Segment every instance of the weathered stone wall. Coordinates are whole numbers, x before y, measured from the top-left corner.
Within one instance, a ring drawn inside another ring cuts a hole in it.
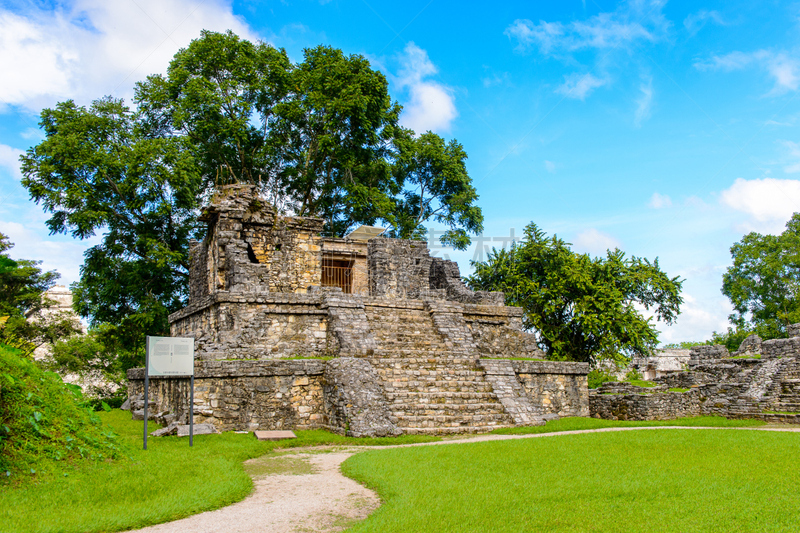
[[[444,289],[448,300],[472,304],[483,304],[497,306],[504,306],[505,298],[503,292],[473,291],[466,287],[461,278],[458,265],[453,261],[437,258],[432,258],[429,276],[429,284],[431,289]]]
[[[685,370],[690,358],[690,349],[656,349],[651,356],[643,357],[635,357],[631,364],[631,368],[637,370],[642,374],[643,378],[649,380]],[[622,379],[626,372],[622,372]]]
[[[511,361],[513,367],[518,379],[534,404],[540,407],[545,414],[555,414],[561,416],[590,416],[587,376],[589,369],[588,363],[576,363],[545,361]]]
[[[319,285],[321,276],[321,239],[318,235],[323,225],[321,219],[296,218],[292,217],[277,217],[273,225],[246,223],[242,224],[241,237],[253,252],[248,252],[248,262],[239,261],[237,264],[243,272],[243,277],[237,286],[247,290],[254,285],[268,292],[289,293],[305,292],[310,285]]]
[[[514,307],[500,307],[484,305],[464,305],[464,319],[468,326],[481,357],[494,357],[505,358],[514,357],[545,358],[544,352],[538,348],[535,336],[522,330],[522,309]]]
[[[212,423],[219,430],[293,429],[328,428],[328,423],[323,396],[323,375],[326,362],[318,360],[299,360],[293,361],[258,362],[254,361],[196,361],[195,369],[194,423]],[[149,398],[155,402],[155,412],[170,411],[176,413],[176,420],[188,423],[189,379],[150,378]],[[144,393],[144,368],[128,370],[128,391],[130,399]]]
[[[424,297],[429,286],[429,274],[432,261],[426,243],[422,241],[395,239],[377,237],[368,241],[368,263],[370,295],[377,297],[386,297],[402,299],[415,299]]]
[[[607,383],[590,394],[589,399],[590,411],[593,417],[615,420],[665,420],[693,416],[701,415],[701,403],[699,395],[696,390],[685,392],[668,392],[667,387],[651,388],[637,387],[622,383]]]
[[[339,351],[337,339],[329,333],[330,313],[322,307],[322,298],[318,295],[267,293],[269,294],[219,293],[196,302],[184,309],[170,315],[171,336],[194,337],[196,358],[201,360],[214,359],[250,359],[257,360],[293,357],[326,356]]]
[[[643,388],[617,383],[605,384],[590,395],[591,416],[636,420],[673,418],[683,416],[716,415],[731,418],[756,418],[780,422],[800,422],[800,337],[786,339],[776,339],[760,343],[760,358],[725,358],[728,352],[723,346],[708,346],[693,348],[687,371],[673,373],[655,379],[660,386],[652,388]],[[746,354],[759,344],[756,339],[749,338],[737,352]],[[669,387],[690,388],[687,392],[666,392]]]

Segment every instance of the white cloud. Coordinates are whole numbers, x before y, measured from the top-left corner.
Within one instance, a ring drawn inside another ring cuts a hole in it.
[[[402,125],[410,128],[419,133],[429,130],[439,133],[449,131],[453,122],[458,115],[455,104],[452,89],[440,83],[427,79],[439,71],[429,58],[427,52],[409,41],[400,57],[401,67],[396,82],[399,88],[408,90],[409,100],[403,105],[404,109],[400,119]]]
[[[86,249],[100,241],[100,237],[96,237],[83,241],[73,240],[67,237],[59,237],[43,238],[27,224],[15,222],[0,221],[0,232],[4,233],[15,246],[9,252],[10,257],[17,259],[28,259],[42,261],[40,267],[45,271],[55,270],[61,274],[61,278],[57,283],[67,285],[80,279],[80,267],[83,263],[83,254]]]
[[[20,169],[20,164],[19,157],[24,153],[23,150],[17,149],[6,145],[0,144],[0,167],[5,168],[14,179],[15,181],[19,181],[22,176]]]
[[[608,80],[598,78],[589,73],[583,75],[576,73],[564,76],[565,80],[563,84],[556,88],[555,92],[569,98],[584,100],[592,92],[597,88],[608,84]]]
[[[735,51],[724,55],[715,55],[708,59],[695,61],[694,67],[702,71],[729,71],[740,70],[753,65],[764,69],[773,80],[774,85],[769,94],[774,95],[796,90],[800,85],[800,62],[784,52],[774,52],[766,50],[759,50],[752,52]]]
[[[724,332],[729,325],[727,317],[733,310],[728,301],[723,297],[696,299],[690,293],[683,292],[684,302],[681,306],[681,313],[674,324],[670,326],[659,322],[655,324],[660,331],[660,340],[663,344],[676,343],[686,341],[704,341],[710,338],[713,332]]]
[[[747,230],[754,230],[776,234],[782,232],[785,224],[791,217],[794,212],[800,211],[800,180],[766,178],[750,180],[738,178],[731,187],[723,191],[720,196],[721,203],[733,209],[745,213],[752,218],[741,227]]]
[[[642,121],[650,117],[653,95],[652,78],[648,78],[640,84],[640,89],[641,95],[636,101],[637,107],[635,112],[634,123],[638,128],[640,126]]]
[[[605,49],[624,48],[642,41],[655,42],[667,34],[669,23],[660,11],[664,3],[660,1],[646,2],[633,1],[623,3],[616,11],[601,13],[584,20],[577,20],[569,23],[540,21],[535,23],[527,19],[516,19],[503,33],[518,44],[515,49],[519,52],[525,52],[536,46],[543,55],[577,51],[585,49]]]
[[[648,206],[655,209],[667,208],[672,206],[671,198],[667,195],[663,195],[656,192],[652,195]]]
[[[233,14],[229,2],[222,0],[208,0],[200,3],[184,0],[165,2],[158,0],[138,0],[134,2],[109,2],[102,0],[79,0],[68,6],[46,11],[34,9],[22,14],[0,9],[0,71],[4,73],[0,85],[0,104],[21,106],[36,111],[59,100],[74,98],[82,104],[107,94],[131,97],[133,84],[150,74],[165,71],[170,59],[177,51],[199,36],[202,29],[221,31],[230,29],[244,38],[257,39],[245,23]]]
[[[621,248],[621,243],[616,239],[610,235],[602,232],[594,228],[590,228],[578,234],[573,245],[580,252],[589,253],[595,255],[604,255],[608,249]]]
[[[550,173],[554,173],[556,170],[556,165],[553,161],[545,160],[544,163],[545,169]]]
[[[723,18],[719,12],[714,10],[710,11],[705,10],[701,10],[687,16],[683,22],[684,26],[691,34],[695,34],[706,25],[710,21],[721,26],[725,26],[728,24]]]

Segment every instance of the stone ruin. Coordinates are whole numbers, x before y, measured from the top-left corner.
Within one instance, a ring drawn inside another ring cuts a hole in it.
[[[722,345],[692,347],[680,368],[661,368],[656,376],[644,375],[658,385],[651,388],[638,387],[629,383],[609,382],[590,392],[590,415],[599,418],[626,420],[661,420],[687,416],[716,415],[732,418],[751,418],[780,423],[800,423],[800,324],[789,326],[789,338],[763,341],[756,335],[751,335],[744,340],[737,351],[732,354]],[[683,361],[683,355],[668,355],[673,358],[678,357]]]
[[[366,228],[345,238],[321,237],[322,219],[280,216],[257,196],[254,185],[222,186],[199,218],[209,226],[205,241],[191,243],[190,295],[187,307],[169,316],[172,336],[195,338],[195,401],[192,410],[195,423],[209,423],[221,430],[262,430],[322,428],[354,436],[482,432],[502,427],[540,424],[550,417],[589,415],[586,363],[545,361],[532,335],[522,331],[522,309],[505,306],[502,292],[473,292],[464,285],[454,262],[431,256],[425,242],[377,237]],[[151,378],[151,413],[184,424],[189,416],[188,379]],[[144,369],[129,369],[129,397],[142,404]]]

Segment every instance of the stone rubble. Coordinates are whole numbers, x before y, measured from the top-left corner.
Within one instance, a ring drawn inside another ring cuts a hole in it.
[[[716,415],[731,418],[752,418],[781,423],[800,423],[800,323],[788,328],[795,336],[785,339],[762,340],[755,335],[747,337],[736,352],[730,355],[724,346],[699,346],[691,348],[687,369],[664,373],[652,380],[659,385],[651,388],[638,387],[627,383],[608,382],[590,393],[590,412],[593,417],[624,420],[661,420],[687,416]],[[684,392],[670,392],[669,388],[689,389]]]

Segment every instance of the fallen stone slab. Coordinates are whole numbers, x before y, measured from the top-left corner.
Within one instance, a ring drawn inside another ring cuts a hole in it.
[[[154,431],[150,433],[151,436],[158,437],[170,435],[177,433],[177,429],[180,424],[176,422],[174,422],[163,428]]]
[[[167,414],[167,412],[158,413],[153,410],[148,410],[148,420],[156,421],[161,416]],[[132,415],[132,420],[144,420],[144,411],[145,410],[141,409],[131,411]]]
[[[293,431],[285,430],[275,430],[271,431],[263,430],[258,430],[253,432],[258,440],[274,441],[297,438]]]
[[[202,423],[200,424],[194,424],[194,435],[214,434],[219,433],[213,424],[207,423]],[[186,425],[177,425],[177,436],[182,437],[189,436],[190,432],[190,427],[187,423]]]

